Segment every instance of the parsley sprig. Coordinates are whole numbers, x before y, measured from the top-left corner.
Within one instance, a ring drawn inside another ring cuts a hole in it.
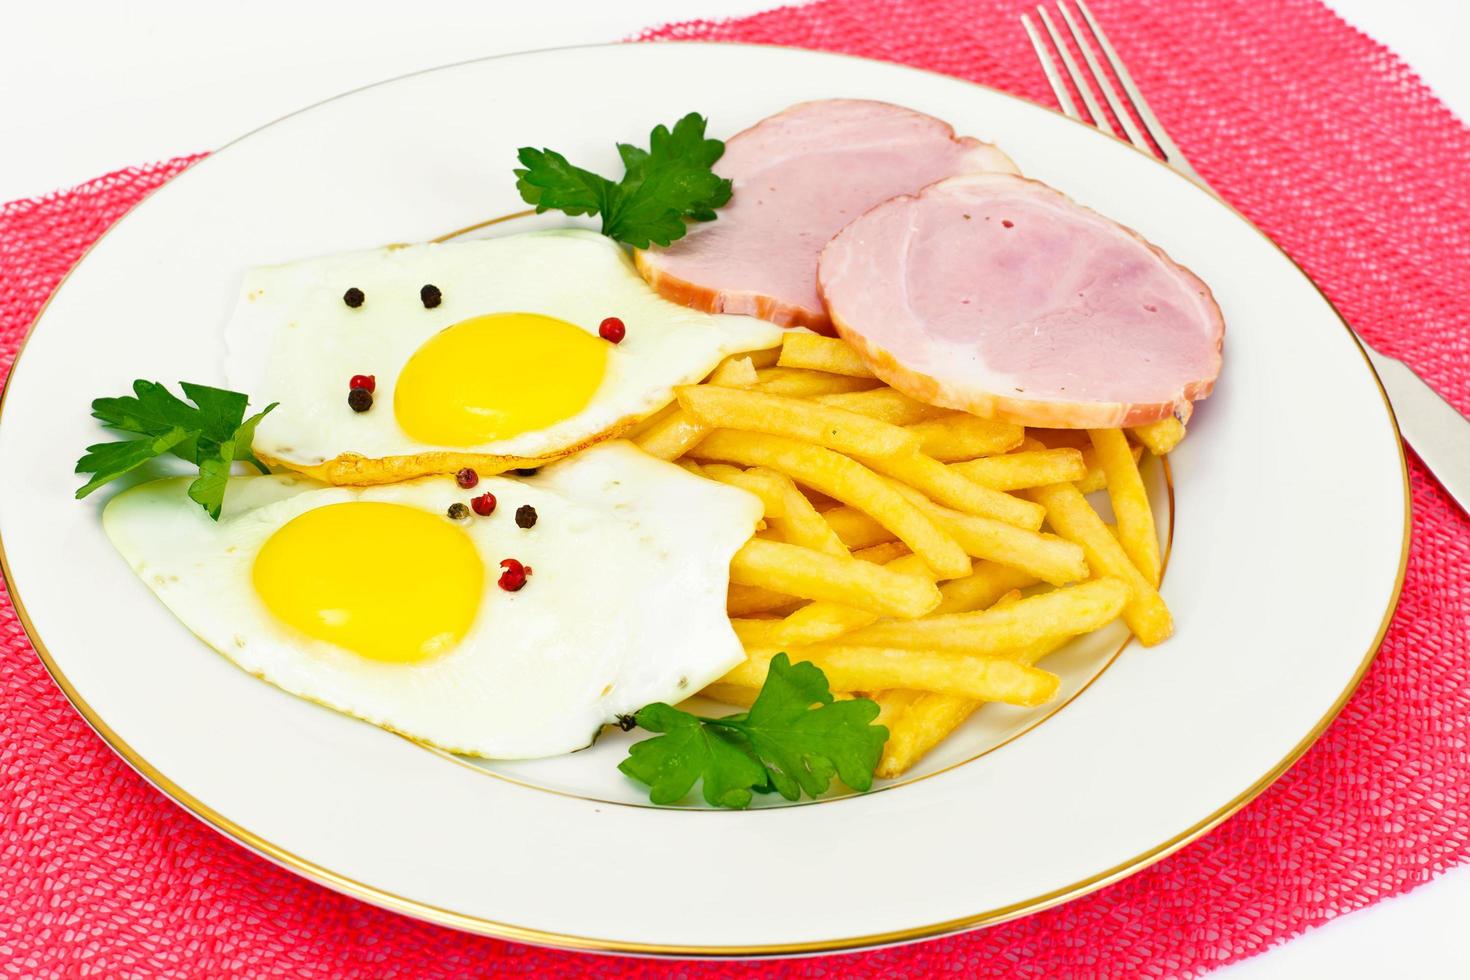
[[[787,800],[797,800],[803,792],[813,798],[826,791],[835,775],[854,790],[868,791],[889,732],[884,726],[871,724],[880,711],[878,705],[866,697],[835,701],[823,672],[809,661],[792,665],[785,652],[772,659],[766,681],[749,711],[718,718],[699,717],[663,703],[648,704],[632,717],[637,726],[659,735],[634,744],[619,769],[647,786],[653,803],[668,804],[682,800],[699,781],[706,801],[713,806],[739,809],[749,806],[753,793],[779,792]]]
[[[706,119],[691,112],[670,128],[660,125],[652,129],[648,151],[627,143],[616,146],[626,172],[618,183],[570,164],[564,156],[550,149],[520,148],[518,158],[523,167],[514,170],[520,195],[540,213],[556,209],[571,215],[602,215],[602,234],[641,249],[655,243],[664,247],[686,234],[685,220],[710,221],[716,218],[715,210],[728,202],[732,194],[731,180],[721,178],[710,169],[725,151],[723,141],[705,137]]]
[[[252,454],[252,440],[257,423],[276,406],[275,402],[246,419],[247,396],[237,392],[184,382],[180,386],[192,405],[171,394],[162,383],[136,379],[132,396],[94,399],[91,414],[109,428],[143,437],[91,445],[76,465],[75,472],[92,474],[92,478],[75,493],[78,500],[161,454],[169,453],[199,467],[199,475],[189,486],[188,495],[218,521],[233,461],[247,461],[265,473],[269,470]]]

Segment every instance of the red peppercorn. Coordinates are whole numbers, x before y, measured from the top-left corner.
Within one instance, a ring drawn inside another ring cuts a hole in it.
[[[375,392],[375,375],[363,375],[359,374],[351,377],[349,384],[349,388],[361,388],[371,393]]]
[[[599,334],[603,339],[615,344],[621,343],[626,334],[626,327],[619,317],[606,317],[599,326]]]
[[[460,487],[466,489],[470,489],[476,486],[479,481],[478,473],[472,468],[466,467],[458,471],[456,475],[457,482]]]
[[[487,492],[471,499],[471,506],[475,513],[481,516],[490,516],[496,508],[497,502],[495,496],[491,493]]]
[[[504,570],[498,580],[499,587],[506,591],[515,592],[524,587],[527,577],[531,573],[531,569],[515,559],[509,558],[501,561],[500,565]]]

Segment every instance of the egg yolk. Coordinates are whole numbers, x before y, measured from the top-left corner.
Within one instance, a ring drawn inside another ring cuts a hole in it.
[[[394,393],[394,410],[401,429],[415,439],[436,445],[473,446],[544,428],[570,417],[585,408],[600,385],[605,371],[609,344],[564,320],[530,313],[497,313],[466,319],[439,332],[415,351],[398,376]]]
[[[408,662],[430,658],[455,646],[472,625],[481,600],[485,572],[483,561],[467,533],[440,516],[400,504],[360,501],[330,505],[305,512],[276,530],[259,551],[252,568],[253,585],[269,610],[281,621],[308,635],[379,661]]]

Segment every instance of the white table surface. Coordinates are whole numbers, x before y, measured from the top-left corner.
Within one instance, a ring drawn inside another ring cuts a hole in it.
[[[648,26],[695,17],[731,17],[777,5],[777,0],[540,0],[532,5],[490,0],[430,0],[412,5],[347,2],[155,0],[147,4],[32,2],[0,12],[0,104],[4,119],[0,158],[0,201],[38,195],[118,168],[214,147],[287,112],[346,90],[406,72],[500,52],[620,39]],[[1349,915],[1268,952],[1214,974],[1236,980],[1315,977],[1360,978],[1470,975],[1470,948],[1464,923],[1470,910],[1469,867],[1453,871],[1410,894]],[[1462,119],[1470,119],[1470,65],[1461,48],[1470,34],[1470,4],[1463,0],[1329,0],[1344,18],[1401,55]]]

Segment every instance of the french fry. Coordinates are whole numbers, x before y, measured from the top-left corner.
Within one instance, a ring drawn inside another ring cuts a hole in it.
[[[1161,558],[1157,529],[1146,491],[1125,435],[1119,428],[1088,431],[1099,463],[1106,475],[1108,494],[1117,521],[1118,539],[1128,557],[1148,582],[1157,589],[1160,580]]]
[[[754,385],[758,380],[755,367],[751,357],[747,355],[731,355],[719,364],[708,380],[708,385],[742,388]]]
[[[756,388],[769,393],[800,397],[813,397],[833,394],[858,393],[873,389],[880,383],[873,379],[856,378],[817,371],[793,368],[771,367],[757,370]]]
[[[1024,436],[1024,428],[1013,423],[984,419],[961,412],[956,412],[909,425],[908,429],[922,440],[921,451],[941,461],[970,460],[995,453],[1005,453],[1019,446]]]
[[[1046,507],[1048,523],[1058,534],[1081,545],[1093,574],[1112,577],[1125,583],[1130,594],[1123,611],[1124,620],[1145,647],[1164,641],[1172,632],[1172,617],[1157,590],[1128,558],[1121,545],[1109,532],[1101,519],[1074,485],[1065,483],[1022,491]]]
[[[947,414],[947,410],[926,404],[889,387],[880,387],[875,389],[816,395],[815,401],[897,425],[909,425]]]
[[[758,391],[704,385],[676,387],[676,395],[684,411],[697,421],[710,427],[772,434],[808,442],[851,455],[884,457],[917,449],[918,437],[901,427],[816,402]]]
[[[1072,637],[1055,637],[1039,641],[1013,653],[1007,659],[1033,667],[1040,659],[1054,652],[1069,641]],[[1018,602],[1024,596],[1017,590],[1012,590],[998,599],[992,608],[999,608]]]
[[[1040,705],[1053,698],[1060,684],[1057,675],[1003,659],[920,650],[842,645],[826,645],[789,651],[792,662],[810,661],[824,672],[831,686],[838,690],[884,690],[897,688],[953,694],[977,700],[996,701],[1024,706]],[[747,661],[723,676],[720,682],[758,688],[763,684],[772,658],[782,650],[775,648],[747,649]]]
[[[668,417],[681,410],[676,400],[675,399],[658,411],[644,418],[636,423],[624,433],[622,437],[631,441],[637,442],[641,436],[654,426],[665,421]]]
[[[902,692],[917,695],[905,703],[904,708],[888,725],[890,735],[875,773],[879,778],[896,778],[905,772],[967,720],[982,703],[974,699],[948,694]]]
[[[894,704],[891,720],[884,722],[891,733],[875,773],[883,778],[895,778],[903,774],[964,723],[983,702],[953,695],[902,691],[887,691],[878,699],[881,721],[887,699]],[[1039,659],[1065,643],[1066,638],[1042,642],[1010,658],[1031,667]],[[1021,593],[1014,588],[993,601],[996,607],[1020,601]],[[1009,571],[997,566],[989,567],[1002,572]],[[1004,581],[997,581],[997,587],[1005,585]]]
[[[835,602],[815,601],[778,620],[731,620],[741,642],[748,646],[804,646],[824,642],[877,622],[880,617],[876,613]],[[891,561],[886,567],[891,571],[932,579],[932,574],[917,556],[908,555]]]
[[[779,358],[781,348],[779,343],[774,346],[760,350],[750,351],[740,355],[732,355],[732,357],[744,357],[750,360],[754,368],[758,370],[775,366]]]
[[[717,463],[698,464],[690,459],[679,460],[679,465],[708,479],[745,489],[761,499],[764,509],[764,517],[768,519],[780,519],[786,515],[786,498],[783,486],[765,473],[743,469],[729,464]]]
[[[939,506],[908,487],[897,484],[896,489],[941,529],[959,543],[969,555],[1018,568],[1052,584],[1061,585],[1087,578],[1088,571],[1083,551],[1078,545],[1056,536],[1022,528],[997,520],[963,513]]]
[[[634,443],[651,455],[661,459],[670,460],[677,459],[694,446],[710,431],[707,427],[695,421],[680,409],[648,428],[635,438]]]
[[[843,505],[822,512],[822,516],[828,523],[846,546],[852,549],[863,549],[895,539],[894,533],[861,511],[849,506]]]
[[[865,548],[856,550],[851,553],[853,558],[878,564],[884,565],[911,554],[910,548],[897,540],[884,542]]]
[[[931,616],[909,622],[880,622],[844,636],[844,643],[994,657],[1009,657],[1042,641],[1073,636],[1094,630],[1117,618],[1129,597],[1128,587],[1118,579],[1102,578],[1048,592],[984,611]]]
[[[647,453],[661,459],[676,460],[708,433],[709,428],[693,419],[680,407],[661,417],[657,422],[639,427],[632,440]],[[707,380],[707,385],[720,386],[743,387],[756,383],[758,377],[750,355],[732,355],[720,363]]]
[[[1062,448],[1017,452],[949,464],[950,469],[975,482],[999,491],[1009,491],[1083,479],[1088,472],[1082,453],[1076,449]]]
[[[896,721],[907,711],[908,707],[922,696],[921,692],[902,689],[874,692],[868,696],[879,706],[879,715],[872,723],[890,728],[890,734]]]
[[[782,516],[776,520],[776,527],[786,541],[844,558],[848,556],[848,550],[832,528],[815,509],[811,502],[787,475],[768,468],[754,467],[746,472],[772,486],[782,499]]]
[[[781,620],[731,619],[732,625],[741,641],[746,647],[785,647],[804,646],[828,641],[876,622],[879,617],[873,612],[833,602],[812,602]]]
[[[990,607],[1009,591],[1025,588],[1037,584],[1038,578],[1011,566],[985,561],[978,561],[971,575],[940,583],[942,599],[931,615],[969,612]]]
[[[1171,452],[1186,435],[1186,429],[1183,423],[1172,416],[1163,420],[1130,429],[1130,433],[1152,452],[1155,456],[1163,456]]]
[[[970,560],[958,543],[937,529],[932,522],[883,479],[850,458],[826,449],[777,436],[763,436],[722,429],[714,431],[699,444],[698,458],[726,461],[749,466],[764,466],[782,472],[798,482],[858,508],[888,528],[924,560],[939,578],[950,578],[969,573]]]
[[[749,355],[733,355],[724,359],[709,376],[706,383],[715,386],[745,387],[755,383],[757,379],[757,374]]]
[[[853,348],[840,339],[795,331],[785,334],[778,361],[778,366],[810,369],[859,378],[870,378],[874,376]]]
[[[1033,503],[972,482],[931,457],[918,452],[885,457],[862,457],[861,461],[874,471],[893,478],[919,491],[934,501],[965,513],[991,518],[1031,530],[1040,528],[1045,512]]]
[[[1061,648],[1068,643],[1071,637],[1065,637],[1041,641],[1015,653],[1008,658],[1018,663],[1033,666],[1040,660]]]
[[[746,543],[732,559],[730,567],[731,584],[762,586],[789,594],[817,600],[827,600],[868,610],[883,615],[910,619],[923,615],[939,603],[940,595],[933,581],[922,576],[908,575],[847,557],[841,558],[796,545],[753,539]]]
[[[704,698],[724,704],[748,708],[753,704],[760,692],[758,688],[753,688],[719,682],[715,682],[696,693]],[[853,695],[848,692],[832,691],[834,700],[850,699]]]
[[[806,600],[769,589],[756,586],[729,585],[727,595],[727,613],[733,617],[741,617],[764,613],[785,613],[805,604]]]
[[[1086,495],[1106,488],[1107,483],[1105,474],[1097,459],[1095,451],[1089,446],[1081,451],[1087,468],[1085,476],[1074,482],[1080,492]],[[1140,461],[1143,451],[1143,446],[1133,445],[1130,450],[1136,465]]]
[[[708,699],[725,704],[748,708],[754,703],[756,696],[760,693],[758,689],[716,682],[707,686],[698,693]]]

